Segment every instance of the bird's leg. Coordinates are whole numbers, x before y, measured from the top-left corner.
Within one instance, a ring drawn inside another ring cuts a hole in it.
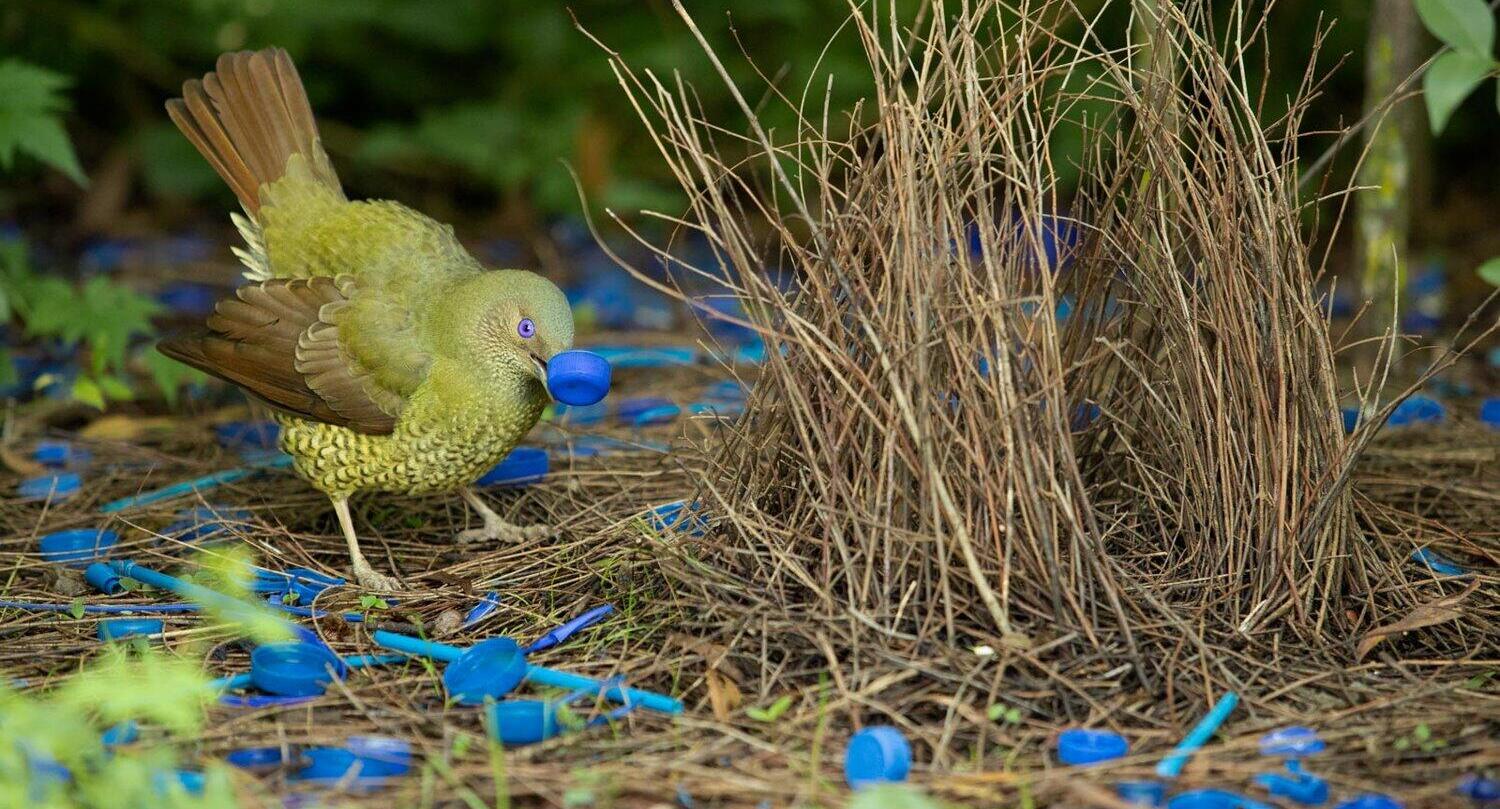
[[[362,586],[371,589],[385,591],[395,591],[404,589],[404,585],[399,579],[376,572],[369,564],[361,551],[346,498],[333,497],[332,503],[348,545],[355,580]]]
[[[460,532],[456,537],[462,542],[489,541],[499,540],[507,542],[516,543],[545,536],[552,532],[551,527],[544,525],[520,526],[509,523],[493,510],[470,488],[466,487],[460,491],[464,499],[482,518],[484,523],[483,527]]]

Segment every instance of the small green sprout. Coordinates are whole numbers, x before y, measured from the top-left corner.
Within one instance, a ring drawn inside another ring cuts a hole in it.
[[[764,708],[753,706],[746,708],[746,714],[751,718],[757,721],[767,723],[775,723],[791,706],[793,701],[791,695],[784,695],[769,706]]]

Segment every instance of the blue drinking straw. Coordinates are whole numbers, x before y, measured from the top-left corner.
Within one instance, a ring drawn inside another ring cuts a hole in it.
[[[212,604],[227,614],[258,615],[250,604],[206,587],[164,574],[128,560],[122,560],[109,563],[121,576],[134,579],[148,585],[177,594],[187,600],[201,604]],[[282,621],[290,630],[295,631],[297,626],[289,621]]]
[[[268,469],[285,468],[293,462],[291,456],[282,454],[263,464],[222,471],[191,480],[170,485],[159,489],[112,501],[101,507],[102,513],[112,513],[138,506],[146,505],[209,489],[258,474]]]
[[[1201,748],[1213,735],[1237,706],[1238,698],[1236,691],[1228,691],[1214,705],[1209,712],[1187,735],[1177,746],[1174,751],[1160,762],[1156,769],[1157,775],[1163,778],[1175,778],[1180,774],[1192,753]]]

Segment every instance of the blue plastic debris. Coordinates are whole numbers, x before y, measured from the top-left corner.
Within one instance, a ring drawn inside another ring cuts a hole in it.
[[[708,523],[701,513],[702,507],[701,503],[696,502],[689,504],[684,500],[678,500],[653,507],[647,513],[648,525],[658,533],[680,532],[692,537],[702,537],[708,529]]]
[[[616,403],[616,417],[620,423],[633,424],[642,413],[668,407],[675,407],[674,403],[669,399],[661,397],[634,397],[623,399]]]
[[[292,463],[292,457],[284,453],[276,452],[254,460],[249,467],[226,470],[109,502],[99,509],[104,513],[112,513],[138,506],[151,504],[190,494],[200,493],[221,485],[257,475],[269,469],[289,467]]]
[[[1180,793],[1168,801],[1166,809],[1275,809],[1269,805],[1229,791],[1216,789],[1200,789]]]
[[[84,465],[92,460],[92,453],[87,449],[75,446],[71,442],[60,440],[42,440],[37,443],[33,451],[33,458],[42,465],[55,468]]]
[[[139,727],[135,721],[127,719],[109,727],[101,735],[101,743],[107,748],[112,748],[133,743],[139,738]]]
[[[602,421],[608,414],[608,406],[602,403],[579,407],[562,404],[554,405],[554,420],[560,423],[575,426],[591,425]]]
[[[1434,424],[1442,422],[1446,416],[1446,408],[1442,403],[1428,396],[1420,395],[1412,395],[1397,405],[1390,414],[1386,424],[1393,426],[1401,426],[1414,423]]]
[[[499,608],[499,591],[489,591],[479,601],[464,617],[461,627],[466,628],[475,624],[492,614]]]
[[[1481,404],[1479,410],[1479,416],[1482,422],[1492,427],[1500,427],[1500,397],[1487,397]]]
[[[86,567],[84,575],[85,581],[96,590],[107,595],[114,595],[124,591],[124,587],[118,573],[106,564],[99,562],[93,562]]]
[[[174,593],[197,604],[212,603],[220,611],[230,616],[241,616],[245,620],[255,620],[259,614],[250,604],[203,586],[161,573],[129,560],[122,560],[108,563],[123,577],[134,579],[144,584]],[[287,621],[288,628],[295,630],[300,628]]]
[[[219,444],[223,447],[233,449],[255,448],[264,449],[275,449],[280,438],[280,427],[274,421],[232,421],[213,426]]]
[[[355,755],[361,766],[361,775],[368,777],[401,777],[410,771],[412,762],[412,752],[410,743],[393,737],[374,735],[350,736],[345,743],[345,748]]]
[[[213,313],[221,292],[211,285],[195,282],[179,282],[168,283],[157,294],[157,300],[174,313],[194,317],[205,317]]]
[[[541,448],[522,446],[512,450],[510,454],[492,469],[476,481],[477,486],[524,486],[538,482],[545,478],[549,470],[549,458],[547,452]]]
[[[168,794],[179,789],[190,795],[201,795],[205,787],[205,778],[202,772],[188,770],[163,770],[154,774],[153,783],[157,792],[163,794]]]
[[[22,481],[17,487],[17,492],[23,499],[60,501],[77,493],[82,481],[77,473],[68,472],[31,478]]]
[[[613,369],[663,368],[667,367],[690,366],[696,364],[700,358],[700,351],[694,346],[667,346],[645,347],[613,345],[596,345],[588,348],[587,350],[605,359]]]
[[[1070,765],[1086,765],[1111,760],[1125,756],[1128,752],[1128,742],[1122,735],[1109,731],[1078,728],[1068,728],[1060,733],[1057,742],[1057,753],[1060,762]]]
[[[350,750],[342,747],[311,747],[302,751],[302,760],[307,763],[301,769],[288,776],[289,780],[345,784],[358,790],[370,789],[389,783],[389,776],[366,774],[372,763]]]
[[[164,630],[164,622],[158,619],[134,618],[104,619],[98,624],[97,633],[99,640],[107,642],[133,637],[147,637],[160,635]]]
[[[884,725],[876,725],[864,728],[852,736],[845,751],[844,764],[845,779],[850,787],[857,790],[873,784],[884,783],[898,783],[906,780],[910,770],[912,755],[909,743],[903,734],[895,727]]]
[[[43,535],[39,541],[40,555],[44,561],[63,564],[75,567],[82,567],[89,561],[103,556],[118,542],[120,537],[116,532],[106,529],[70,529]]]
[[[521,680],[537,685],[571,690],[586,689],[601,689],[604,696],[614,701],[629,704],[637,703],[642,707],[670,714],[682,713],[681,701],[668,696],[638,689],[618,687],[602,688],[600,681],[575,674],[526,664],[524,654],[513,640],[503,637],[490,638],[467,649],[437,643],[381,630],[374,633],[373,638],[377,644],[406,654],[434,658],[448,663],[443,675],[444,684],[451,696],[467,704],[481,703],[485,697],[498,698],[510,692]]]
[[[1367,793],[1337,804],[1336,809],[1404,809],[1404,804],[1386,795],[1377,793]]]
[[[565,641],[578,632],[596,624],[615,611],[612,605],[606,604],[590,610],[548,631],[524,648],[526,655],[551,648]]]
[[[1315,729],[1303,726],[1291,726],[1266,733],[1259,739],[1259,748],[1261,755],[1288,758],[1299,758],[1319,753],[1325,749],[1325,744]]]
[[[595,353],[579,350],[571,350],[556,354],[547,364],[546,373],[548,390],[555,399],[567,405],[576,406],[586,406],[598,403],[608,392],[611,380],[611,366],[605,358]]]
[[[1411,556],[1413,560],[1427,567],[1435,573],[1445,576],[1466,576],[1470,571],[1454,562],[1433,549],[1424,547],[1414,551]]]
[[[1345,407],[1341,409],[1341,414],[1344,431],[1347,435],[1355,430],[1359,423],[1361,414],[1359,409],[1355,407]]]
[[[1162,760],[1156,768],[1157,775],[1163,778],[1174,778],[1180,774],[1191,754],[1201,748],[1213,735],[1237,706],[1238,696],[1236,692],[1230,691],[1224,694],[1213,706],[1208,713],[1175,748],[1172,754]]]
[[[1254,776],[1253,780],[1273,796],[1280,797],[1302,804],[1312,806],[1319,806],[1326,802],[1329,792],[1326,781],[1310,773],[1299,771],[1288,774],[1274,773],[1264,773]]]
[[[257,647],[251,653],[251,682],[256,688],[269,694],[296,697],[322,695],[334,679],[343,677],[347,669],[343,662],[324,645],[303,642],[268,643]]]
[[[1475,773],[1471,773],[1462,778],[1456,788],[1456,793],[1482,806],[1489,806],[1500,801],[1500,780],[1485,777]]]
[[[1160,807],[1165,797],[1165,785],[1157,781],[1129,781],[1117,783],[1116,788],[1116,793],[1119,798],[1131,806],[1154,807]]]
[[[743,402],[747,397],[747,392],[740,382],[734,379],[728,379],[712,384],[705,389],[701,397],[705,401]]]
[[[562,707],[581,697],[618,684],[618,677],[600,683],[597,689],[580,689],[555,700],[513,699],[492,703],[488,708],[490,734],[504,744],[515,746],[531,744],[555,737],[563,730],[559,720]],[[590,727],[621,718],[635,706],[628,704],[587,722],[583,727]]]
[[[268,772],[279,768],[285,759],[282,748],[275,746],[243,748],[229,752],[225,758],[227,763],[237,768],[253,772]]]
[[[668,423],[676,419],[681,414],[682,410],[677,404],[668,404],[639,411],[631,422],[635,427],[652,426]]]
[[[767,356],[767,347],[764,341],[757,337],[736,347],[732,355],[732,362],[737,365],[759,365],[765,363]]]

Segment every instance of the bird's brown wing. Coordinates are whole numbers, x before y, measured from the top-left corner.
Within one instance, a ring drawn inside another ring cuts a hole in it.
[[[239,386],[277,408],[302,417],[373,434],[390,434],[405,398],[381,386],[366,365],[344,347],[339,337],[340,313],[348,311],[357,281],[347,275],[336,278],[273,279],[240,287],[235,298],[219,302],[205,332],[168,338],[158,345],[164,354]]]

